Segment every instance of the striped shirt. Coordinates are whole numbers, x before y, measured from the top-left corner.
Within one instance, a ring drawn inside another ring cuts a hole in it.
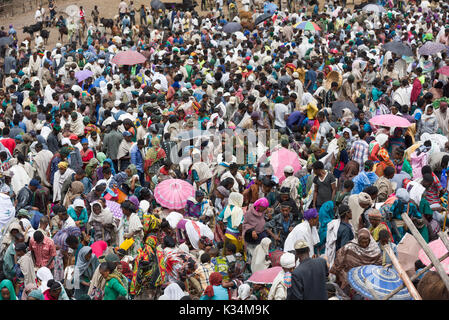
[[[360,170],[363,170],[364,163],[368,160],[369,151],[369,147],[368,143],[364,140],[361,139],[354,142],[352,147],[352,151],[353,155],[352,154],[352,159],[360,164]]]

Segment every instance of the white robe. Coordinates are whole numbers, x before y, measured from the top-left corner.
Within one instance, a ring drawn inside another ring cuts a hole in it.
[[[287,288],[284,283],[284,278],[285,274],[284,270],[281,270],[275,278],[272,285],[268,295],[268,300],[286,300],[287,296]]]
[[[318,232],[315,226],[311,227],[308,221],[306,219],[305,221],[297,225],[288,235],[284,245],[284,252],[294,251],[294,245],[298,240],[302,240],[308,243],[310,251],[309,250],[309,255],[311,258],[314,254],[314,246],[320,242]]]
[[[31,179],[24,168],[19,165],[15,165],[10,168],[11,173],[12,172],[13,172],[13,176],[11,180],[11,184],[13,191],[17,196],[19,192],[19,191],[29,183]]]
[[[51,160],[53,156],[52,152],[44,149],[37,153],[33,160],[34,160],[33,165],[34,167],[37,171],[38,175],[41,179],[43,185],[50,188],[51,184],[47,181],[46,173]]]

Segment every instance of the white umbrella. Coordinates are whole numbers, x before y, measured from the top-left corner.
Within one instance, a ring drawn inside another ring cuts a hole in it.
[[[78,6],[74,5],[70,5],[66,8],[65,12],[71,17],[74,17],[78,15],[79,11],[79,10]]]
[[[236,31],[238,32],[234,32],[234,36],[235,34],[237,38],[239,40],[247,40],[247,37],[240,31]]]
[[[386,12],[386,11],[382,6],[375,4],[368,4],[362,8],[363,11],[368,12],[372,12],[379,13]]]

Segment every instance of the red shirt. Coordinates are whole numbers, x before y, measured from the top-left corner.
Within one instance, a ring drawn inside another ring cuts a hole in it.
[[[11,138],[4,138],[0,140],[0,141],[10,152],[12,156],[14,149],[16,146],[15,140]]]
[[[30,250],[34,253],[35,259],[35,266],[39,268],[42,267],[46,267],[51,258],[56,256],[56,247],[52,239],[48,237],[44,237],[43,242],[39,244],[35,241],[33,237],[31,237],[30,242]],[[54,259],[51,264],[47,267],[50,269],[54,269]]]

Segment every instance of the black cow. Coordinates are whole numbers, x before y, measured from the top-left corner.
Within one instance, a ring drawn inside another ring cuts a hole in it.
[[[112,33],[112,29],[114,25],[114,20],[112,19],[108,19],[102,18],[100,19],[101,25],[102,23],[105,28],[109,28],[111,29],[111,33]]]
[[[26,33],[30,34],[31,39],[34,35],[34,33],[41,31],[43,28],[43,24],[42,22],[38,22],[35,24],[23,27],[23,32]]]
[[[44,40],[44,44],[46,45],[47,44],[50,32],[51,31],[47,30],[43,29],[44,30],[41,30],[40,34]]]

